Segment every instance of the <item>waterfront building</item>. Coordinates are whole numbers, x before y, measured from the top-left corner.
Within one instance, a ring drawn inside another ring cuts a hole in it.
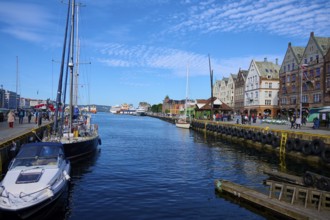
[[[269,117],[267,116],[276,117],[279,111],[278,103],[279,81],[279,73],[280,67],[277,58],[275,63],[267,61],[267,57],[263,61],[259,62],[259,61],[252,60],[249,68],[245,83],[244,108],[244,113],[250,115]]]
[[[2,87],[1,85],[0,92],[0,108],[4,108],[5,93],[5,91]]]
[[[213,86],[213,96],[219,98],[220,100],[220,94],[221,80],[216,80]]]
[[[330,44],[330,37],[318,37],[314,35],[312,31],[306,47],[292,47],[290,42],[285,57],[280,70],[281,91],[279,95],[280,97],[280,105],[282,112],[291,115],[293,114],[300,115],[300,106],[302,106],[302,112],[303,116],[308,115],[309,109],[321,107],[327,105],[329,99],[329,92],[327,92],[327,83],[329,87],[328,91],[330,91],[330,75],[327,75],[327,65],[326,56],[329,50]]]
[[[244,101],[245,87],[245,83],[248,72],[247,70],[242,70],[240,68],[237,74],[237,78],[235,82],[235,86],[234,95],[235,99],[234,100],[234,105],[233,109],[236,114],[242,114],[244,110]]]
[[[325,80],[324,87],[324,106],[330,106],[330,47],[329,47],[327,52],[325,56],[324,63],[324,76]]]
[[[227,77],[223,77],[221,81],[220,82],[220,96],[219,98],[222,102],[227,103],[229,102],[229,94],[227,85],[228,83],[229,78]]]
[[[213,116],[211,116],[211,101],[213,105],[213,114],[217,114],[217,113],[221,114],[222,118],[226,118],[226,120],[231,118],[232,108],[230,108],[227,104],[223,102],[219,99],[215,97],[213,97],[213,99],[210,98],[206,100],[207,99],[198,99],[196,100],[195,109],[195,118],[198,119],[212,119]]]
[[[228,77],[227,90],[227,102],[225,102],[229,107],[233,109],[234,108],[235,98],[235,82],[237,79],[237,75],[235,74],[230,74],[229,79]]]
[[[20,95],[19,95],[15,92],[10,91],[6,90],[4,94],[4,108],[11,109],[17,109],[19,106]]]
[[[306,47],[302,47],[292,46],[290,41],[286,53],[281,66],[279,74],[280,82],[279,103],[281,111],[281,114],[286,115],[291,115],[296,112],[298,108],[298,104],[297,89],[299,90],[297,82],[299,78],[297,76],[299,72],[300,67],[299,67],[305,48]]]

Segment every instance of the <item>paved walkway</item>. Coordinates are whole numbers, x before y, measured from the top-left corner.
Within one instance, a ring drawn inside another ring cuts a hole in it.
[[[18,118],[17,117],[14,123],[14,128],[9,128],[8,122],[7,121],[3,122],[0,122],[0,144],[6,140],[16,137],[20,135],[28,132],[35,128],[39,127],[38,126],[34,121],[34,117],[32,117],[31,123],[28,123],[28,121],[27,117],[24,117],[23,124],[19,124]],[[43,120],[42,123],[43,125],[48,123],[50,122],[46,120]]]

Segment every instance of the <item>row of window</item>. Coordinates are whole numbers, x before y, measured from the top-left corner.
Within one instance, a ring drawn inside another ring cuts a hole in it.
[[[283,105],[290,104],[295,104],[299,103],[297,101],[297,97],[295,96],[288,98],[283,97],[281,100],[281,104]],[[322,99],[322,98],[321,94],[313,94],[313,98],[312,103],[320,103]],[[304,95],[300,98],[302,98],[302,103],[310,103],[310,101],[308,99],[308,95]],[[290,103],[288,102],[290,99]]]

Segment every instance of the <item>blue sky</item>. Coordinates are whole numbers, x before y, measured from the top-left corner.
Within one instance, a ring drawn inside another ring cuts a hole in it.
[[[275,61],[276,57],[282,63],[289,41],[294,46],[306,46],[311,31],[317,36],[330,37],[330,0],[278,0],[274,1],[260,0],[209,0],[203,1],[187,0],[83,0],[79,15],[80,59],[79,104],[92,104],[113,105],[127,103],[137,106],[140,101],[156,104],[161,103],[166,95],[173,99],[185,99],[186,87],[186,67],[189,66],[189,97],[193,99],[210,98],[210,84],[208,54],[210,55],[215,80],[227,77],[231,73],[236,74],[240,68],[247,70],[252,59],[263,60],[266,56],[269,61]],[[0,83],[7,90],[16,91],[16,75],[18,71],[18,91],[22,97],[46,99],[55,97],[57,88],[67,6],[59,0],[0,0]]]

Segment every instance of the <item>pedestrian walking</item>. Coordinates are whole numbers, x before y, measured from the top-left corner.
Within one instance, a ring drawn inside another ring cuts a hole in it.
[[[19,109],[18,115],[19,119],[19,124],[23,124],[23,118],[24,120],[25,113],[23,109]]]
[[[31,122],[32,114],[29,110],[27,113],[28,121],[29,124]]]
[[[13,128],[14,123],[15,119],[15,113],[12,111],[11,110],[8,114],[8,119],[7,119],[9,126],[9,128]]]
[[[290,119],[291,126],[290,129],[295,128],[296,117],[295,116],[291,116]]]
[[[296,120],[295,125],[296,123],[296,129],[298,129],[298,126],[300,130],[301,128],[301,119],[299,116]]]
[[[39,112],[38,113],[38,126],[41,126],[42,123],[42,119],[43,115],[41,111]]]

